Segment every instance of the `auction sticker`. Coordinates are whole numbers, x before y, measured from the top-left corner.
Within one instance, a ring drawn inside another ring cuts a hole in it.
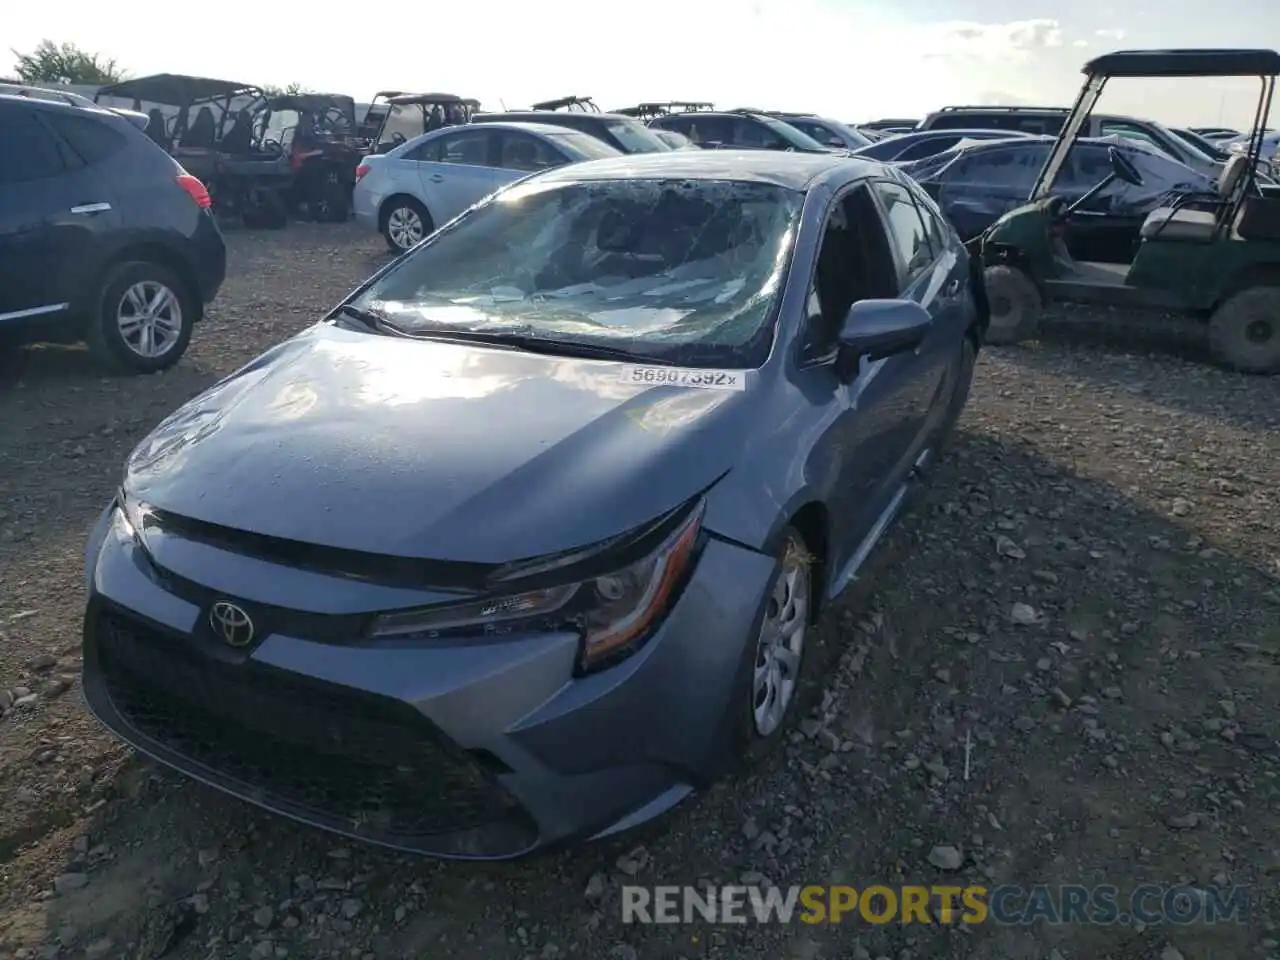
[[[625,365],[620,372],[620,377],[624,382],[637,385],[652,386],[668,385],[689,388],[735,391],[744,391],[746,387],[746,370],[720,370],[658,366]]]

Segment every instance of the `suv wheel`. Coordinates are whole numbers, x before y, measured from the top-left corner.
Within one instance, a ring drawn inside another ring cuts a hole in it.
[[[420,203],[412,198],[401,196],[390,201],[383,215],[383,234],[392,252],[401,253],[407,251],[432,232],[434,228],[429,213]]]
[[[112,265],[101,287],[96,314],[90,321],[87,338],[91,350],[99,361],[114,369],[130,373],[151,373],[166,369],[177,363],[188,348],[197,307],[187,287],[173,271],[160,264],[134,261]]]

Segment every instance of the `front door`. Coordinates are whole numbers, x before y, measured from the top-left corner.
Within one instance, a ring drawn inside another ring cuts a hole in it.
[[[507,182],[523,174],[499,169],[500,149],[498,131],[483,125],[469,125],[430,141],[430,151],[416,167],[423,195],[436,227],[441,226]]]
[[[39,112],[17,102],[0,103],[0,214],[0,337],[7,326],[12,329],[66,316],[81,287],[83,265],[90,262],[96,234],[118,220],[110,194],[94,172],[40,119]]]

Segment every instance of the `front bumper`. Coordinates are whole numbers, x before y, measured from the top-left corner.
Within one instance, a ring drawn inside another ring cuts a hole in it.
[[[458,642],[334,642],[331,628],[387,606],[392,590],[273,565],[199,543],[166,543],[164,568],[159,568],[110,510],[106,512],[85,555],[89,595],[84,624],[84,691],[91,709],[121,740],[185,774],[277,813],[354,838],[410,852],[472,860],[514,857],[549,844],[612,832],[659,814],[720,773],[732,731],[733,703],[748,641],[756,635],[773,559],[711,538],[687,586],[659,631],[639,652],[615,667],[584,678],[572,677],[579,640],[570,632]],[[297,634],[329,630],[325,642],[276,630],[245,654],[220,643],[206,624],[213,600],[231,599],[271,623],[300,625]]]

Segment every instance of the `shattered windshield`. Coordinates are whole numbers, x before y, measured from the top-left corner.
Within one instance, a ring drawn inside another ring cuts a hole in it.
[[[362,294],[352,305],[379,314],[412,336],[463,331],[605,346],[644,358],[696,366],[749,367],[762,364],[772,343],[774,314],[803,200],[801,193],[770,184],[724,180],[619,180],[525,183],[480,206],[424,244]]]

